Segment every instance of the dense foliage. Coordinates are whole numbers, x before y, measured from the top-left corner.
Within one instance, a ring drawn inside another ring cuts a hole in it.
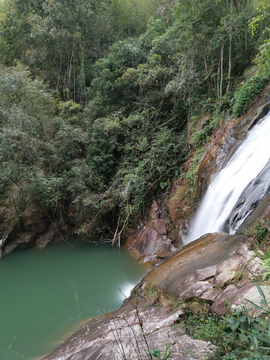
[[[268,72],[253,75],[242,88],[239,84],[251,75],[243,75],[264,42],[266,34],[264,23],[268,21],[267,8],[262,6],[256,11],[252,0],[208,0],[196,3],[185,0],[99,0],[4,0],[0,6],[0,128],[0,155],[1,159],[0,192],[11,198],[17,213],[23,212],[27,200],[31,199],[51,216],[63,215],[80,228],[79,233],[112,237],[117,225],[124,226],[142,214],[158,192],[168,187],[182,172],[181,166],[190,151],[204,145],[217,126],[219,118],[231,112],[236,116],[245,111],[252,97],[257,96],[268,78]],[[206,113],[210,121],[203,123],[197,120]],[[189,172],[187,179],[190,184],[194,184],[193,173]]]

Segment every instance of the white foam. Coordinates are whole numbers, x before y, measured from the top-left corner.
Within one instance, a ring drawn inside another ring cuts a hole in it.
[[[254,126],[249,132],[246,138],[241,144],[226,165],[211,182],[208,189],[196,214],[191,233],[188,237],[186,243],[188,243],[200,237],[204,234],[222,231],[227,220],[247,186],[253,181],[255,184],[255,179],[268,163],[270,151],[270,114],[267,114],[264,119]],[[236,231],[230,228],[230,234]],[[265,187],[267,191],[268,184]],[[266,177],[269,177],[269,173]]]
[[[134,287],[137,284],[125,283],[121,285],[119,289],[119,293],[122,300],[123,298],[123,300],[129,297],[131,293],[131,291]]]

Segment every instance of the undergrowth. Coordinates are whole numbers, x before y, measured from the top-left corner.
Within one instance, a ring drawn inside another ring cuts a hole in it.
[[[190,312],[184,320],[179,326],[182,326],[189,335],[194,338],[207,341],[211,344],[217,346],[213,352],[209,351],[207,358],[210,360],[217,360],[221,359],[226,360],[238,359],[247,360],[257,359],[262,360],[266,360],[270,359],[270,323],[269,319],[270,313],[270,304],[267,300],[265,295],[260,285],[255,280],[254,282],[261,297],[260,304],[256,304],[251,301],[245,300],[250,306],[230,306],[228,303],[228,311],[220,318],[214,314],[208,313],[195,314]]]

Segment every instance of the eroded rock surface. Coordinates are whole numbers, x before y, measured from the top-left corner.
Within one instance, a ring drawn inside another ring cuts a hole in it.
[[[206,235],[199,239],[189,244],[166,260],[161,264],[148,273],[136,288],[143,290],[153,286],[167,291],[182,300],[186,300],[196,298],[207,300],[213,303],[212,310],[221,313],[225,311],[223,304],[231,289],[232,293],[231,300],[235,299],[235,289],[228,287],[231,283],[235,282],[238,290],[243,288],[243,292],[239,291],[239,297],[246,293],[245,288],[248,292],[253,285],[253,278],[247,269],[258,275],[262,270],[262,262],[253,251],[249,250],[246,236],[236,235],[230,235],[223,233],[215,233]],[[218,305],[221,310],[217,311],[216,301]],[[226,296],[222,295],[226,292]]]
[[[37,236],[35,233],[31,232],[21,232],[17,234],[15,238],[8,243],[5,247],[3,251],[3,254],[6,255],[18,248],[26,248],[31,247],[34,243],[34,242],[37,237]]]
[[[163,216],[162,212],[156,202],[154,202],[151,208],[145,225],[138,229],[138,231],[129,238],[126,243],[125,246],[138,261],[150,267],[158,263],[163,259],[171,255],[176,249],[168,236],[168,232],[167,228],[168,222]]]
[[[132,304],[128,303],[118,311],[91,320],[83,326],[55,351],[43,359],[46,360],[95,360],[99,359],[120,360],[125,358],[131,360],[140,358],[139,354],[145,359],[149,359],[148,351],[148,347],[155,350],[160,349],[162,353],[165,349],[168,342],[170,342],[170,348],[172,352],[170,359],[175,360],[192,360],[196,355],[196,359],[202,359],[204,355],[209,354],[211,348],[207,342],[193,339],[178,329],[174,329],[171,325],[178,321],[182,312],[179,311],[173,314],[168,314],[166,310],[160,307],[155,307],[150,305],[145,301],[141,299],[132,299]]]

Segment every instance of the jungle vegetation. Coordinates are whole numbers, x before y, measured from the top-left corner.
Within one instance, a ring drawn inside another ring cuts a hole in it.
[[[192,151],[204,145],[214,131],[219,119],[242,114],[268,81],[270,52],[269,30],[270,26],[269,3],[249,0],[10,0],[3,0],[0,4],[0,180],[1,206],[5,206],[4,199],[10,199],[17,214],[23,212],[27,202],[32,201],[53,218],[62,217],[74,223],[77,232],[82,235],[99,239],[112,238],[117,226],[124,227],[141,217],[145,209],[158,194],[168,189],[173,180],[185,175],[181,166]]]

